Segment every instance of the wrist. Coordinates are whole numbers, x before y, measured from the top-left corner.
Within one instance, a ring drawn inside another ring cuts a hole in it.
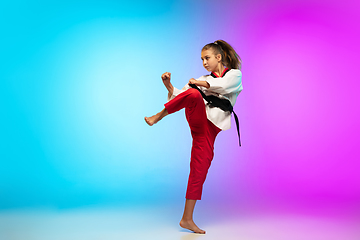
[[[210,86],[207,81],[201,81],[201,86],[206,87],[204,88],[209,88]]]

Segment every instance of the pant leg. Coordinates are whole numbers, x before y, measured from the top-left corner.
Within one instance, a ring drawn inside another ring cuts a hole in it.
[[[207,119],[206,126],[206,132],[202,134],[196,133],[194,135],[192,130],[193,144],[191,154],[190,171],[187,190],[186,195],[186,199],[201,200],[203,185],[204,183],[214,155],[214,145],[215,139],[217,135],[221,130],[218,128]]]
[[[185,107],[186,118],[190,127],[193,140],[192,148],[191,152],[190,171],[186,196],[187,199],[201,200],[203,184],[206,178],[207,173],[213,158],[213,149],[216,136],[221,130],[214,125],[207,119],[204,101],[200,93],[195,89],[188,89],[188,90],[180,94],[172,100],[165,104],[165,107],[170,114],[179,110]]]
[[[181,93],[173,99],[165,104],[164,105],[169,114],[171,114],[182,109],[183,108],[185,108],[187,113],[188,113],[186,116],[191,128],[193,125],[201,127],[200,126],[204,121],[204,119],[207,119],[206,114],[204,101],[201,95],[196,89],[191,88]],[[191,118],[190,123],[188,118]]]

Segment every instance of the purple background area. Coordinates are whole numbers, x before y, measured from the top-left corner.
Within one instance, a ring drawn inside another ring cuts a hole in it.
[[[208,188],[217,187],[215,195],[221,190],[222,196],[235,195],[241,200],[263,204],[290,205],[294,204],[309,205],[348,204],[359,207],[360,189],[360,178],[359,123],[360,118],[358,86],[359,65],[359,17],[355,9],[359,9],[358,3],[352,2],[306,1],[257,1],[249,3],[233,2],[230,12],[221,23],[237,22],[239,31],[229,31],[226,39],[233,43],[242,43],[235,46],[243,59],[243,91],[240,95],[235,110],[240,114],[243,145],[241,149],[236,149],[236,134],[226,132],[226,136],[220,136],[216,148],[216,155],[212,168],[221,168],[221,174],[210,181]],[[237,9],[241,9],[243,14],[234,18]],[[209,174],[217,174],[217,169]],[[217,161],[226,162],[218,165]]]

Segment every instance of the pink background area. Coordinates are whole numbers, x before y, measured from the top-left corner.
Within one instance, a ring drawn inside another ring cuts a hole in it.
[[[216,151],[218,157],[226,155],[232,163],[225,163],[226,167],[216,166],[223,169],[222,174],[212,183],[224,186],[223,193],[237,195],[238,199],[247,200],[263,204],[269,203],[278,205],[297,204],[306,205],[348,204],[359,207],[360,191],[360,151],[358,146],[360,129],[359,66],[359,16],[356,12],[359,8],[359,4],[353,1],[338,2],[332,1],[255,1],[246,3],[234,2],[244,14],[238,17],[239,31],[228,31],[232,42],[241,42],[237,47],[243,59],[243,91],[239,97],[235,110],[240,113],[243,147],[236,149],[236,133],[226,133],[227,136],[219,139]],[[238,8],[232,7],[224,22],[230,21]],[[231,148],[226,146],[225,139],[231,138]]]

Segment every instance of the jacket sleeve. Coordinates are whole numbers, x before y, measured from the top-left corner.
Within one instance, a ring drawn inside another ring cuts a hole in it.
[[[242,80],[242,75],[241,71],[237,69],[233,69],[233,70],[228,72],[224,77],[214,78],[210,77],[206,80],[210,86],[207,90],[218,93],[223,95],[235,92],[241,92],[243,88],[241,78]]]
[[[183,92],[189,89],[190,87],[187,83],[182,89],[178,89],[175,87],[174,86],[173,93],[170,97],[170,95],[168,95],[167,101],[169,101],[173,99],[178,95]]]
[[[183,92],[191,88],[187,83],[182,89],[178,89],[174,87],[173,92],[172,96],[168,95],[167,101],[169,101],[173,99],[178,95]],[[205,81],[207,76],[202,76],[195,80],[204,81]],[[202,90],[204,90],[203,87],[198,87]]]

